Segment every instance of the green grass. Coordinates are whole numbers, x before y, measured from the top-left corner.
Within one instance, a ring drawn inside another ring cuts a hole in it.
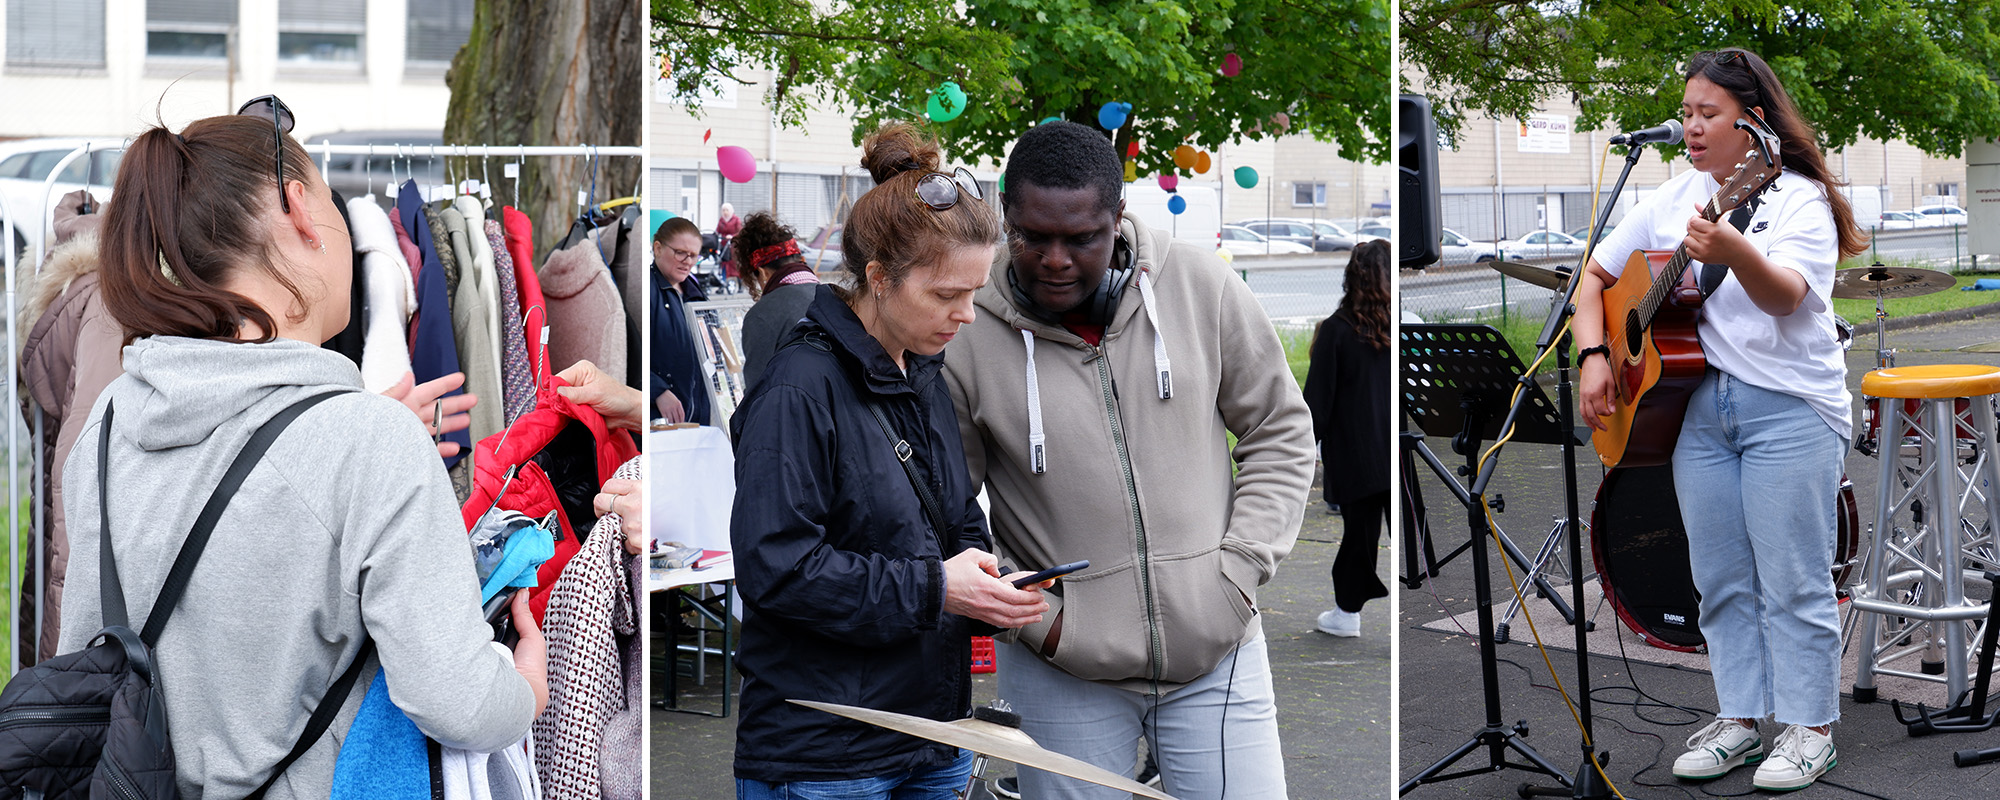
[[[1310,362],[1310,350],[1314,329],[1309,328],[1280,328],[1277,332],[1283,346],[1287,362],[1298,384],[1303,387]]]
[[[18,539],[24,561],[32,558],[33,546],[31,537],[33,496],[22,498],[20,505]],[[0,637],[0,684],[11,678],[10,667],[15,636]],[[0,581],[0,620],[12,620],[15,612],[15,597],[11,591],[11,581]],[[11,624],[3,629],[11,630]],[[0,558],[4,558],[4,553],[0,553]]]

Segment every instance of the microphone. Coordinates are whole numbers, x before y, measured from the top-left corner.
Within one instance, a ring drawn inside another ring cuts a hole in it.
[[[1683,125],[1678,120],[1669,120],[1659,125],[1641,130],[1621,134],[1610,139],[1609,143],[1615,145],[1676,144],[1682,141],[1684,133]]]

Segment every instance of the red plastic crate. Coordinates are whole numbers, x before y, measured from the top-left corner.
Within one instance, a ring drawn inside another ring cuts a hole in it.
[[[970,670],[971,674],[991,674],[997,671],[993,638],[984,636],[973,636],[971,640],[971,649]]]

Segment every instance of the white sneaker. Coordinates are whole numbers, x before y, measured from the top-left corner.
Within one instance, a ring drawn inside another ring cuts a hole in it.
[[[1317,621],[1317,630],[1336,637],[1351,638],[1360,636],[1359,612],[1349,612],[1337,608],[1319,614]]]
[[[1734,720],[1718,718],[1688,738],[1685,744],[1691,749],[1677,758],[1673,767],[1673,775],[1686,780],[1708,780],[1718,778],[1739,766],[1756,763],[1764,759],[1765,752],[1760,738],[1754,729],[1744,727]]]
[[[1810,785],[1820,776],[1834,768],[1837,763],[1836,751],[1830,735],[1823,735],[1803,726],[1791,725],[1778,737],[1770,758],[1757,768],[1753,781],[1756,788],[1772,791],[1788,791],[1800,789]]]

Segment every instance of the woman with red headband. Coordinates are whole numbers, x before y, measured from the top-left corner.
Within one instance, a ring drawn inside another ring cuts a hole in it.
[[[736,240],[737,252],[744,255],[742,279],[756,302],[743,319],[744,376],[746,387],[754,386],[782,337],[802,319],[817,290],[818,274],[801,256],[794,231],[767,212],[757,212],[746,219]]]

